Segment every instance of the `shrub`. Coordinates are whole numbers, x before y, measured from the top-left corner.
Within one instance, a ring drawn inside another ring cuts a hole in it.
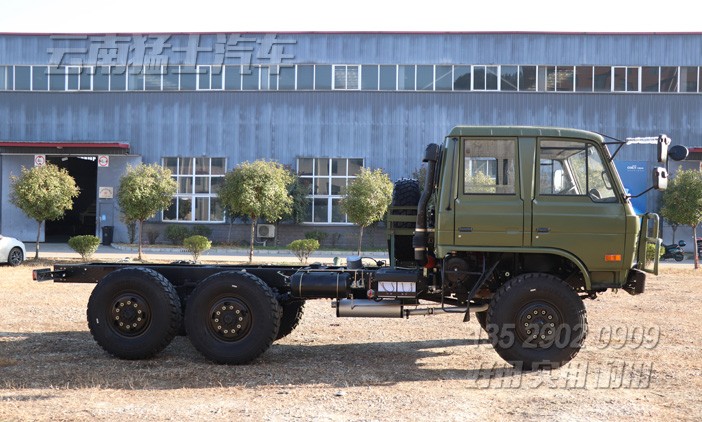
[[[652,262],[653,262],[655,255],[655,245],[651,244],[647,244],[646,247],[646,252],[645,257],[647,265],[648,264]],[[662,255],[665,251],[663,247],[661,246],[659,253],[659,255]]]
[[[146,230],[146,232],[147,238],[150,245],[154,245],[160,234],[160,232],[155,228],[150,228]]]
[[[94,254],[97,249],[100,242],[99,238],[93,235],[83,235],[79,236],[75,236],[68,239],[68,246],[76,252],[80,254],[83,261],[87,261]]]
[[[305,232],[305,238],[308,239],[313,239],[317,240],[320,244],[325,240],[328,234],[325,232],[317,230],[315,230],[311,231]]]
[[[190,233],[188,228],[182,225],[177,224],[173,224],[166,227],[165,234],[166,238],[174,245],[182,245],[185,238],[189,236]]]
[[[183,244],[188,251],[192,254],[194,260],[197,261],[202,252],[209,250],[211,247],[211,241],[205,237],[200,235],[194,235],[184,239]]]
[[[302,264],[307,263],[307,261],[312,252],[316,251],[319,247],[319,241],[315,239],[298,239],[290,243],[288,247],[297,257]]]
[[[213,230],[209,227],[204,225],[197,225],[192,227],[191,231],[192,235],[198,235],[203,236],[208,238],[211,237],[212,231]]]

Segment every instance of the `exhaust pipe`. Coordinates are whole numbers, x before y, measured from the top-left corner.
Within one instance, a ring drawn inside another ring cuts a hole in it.
[[[429,144],[426,149],[423,161],[428,163],[424,189],[419,201],[417,215],[415,233],[412,240],[412,244],[414,249],[415,259],[423,267],[427,262],[427,206],[430,198],[433,192],[436,164],[438,160],[440,148],[438,144]]]

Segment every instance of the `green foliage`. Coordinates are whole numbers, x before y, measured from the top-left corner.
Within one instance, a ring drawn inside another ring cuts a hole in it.
[[[303,185],[297,176],[293,176],[294,178],[289,187],[289,195],[292,199],[292,205],[290,213],[291,219],[295,224],[299,224],[305,221],[309,213],[309,199],[307,196],[310,192],[309,186]]]
[[[173,224],[167,226],[165,230],[165,237],[174,245],[183,245],[184,239],[190,235],[190,231],[187,227],[180,224]]]
[[[274,223],[292,211],[293,200],[288,190],[294,179],[293,175],[280,164],[272,161],[257,160],[251,163],[245,162],[238,165],[234,170],[227,172],[219,192],[219,197],[224,207],[230,213],[248,216],[251,220],[249,260],[253,261],[253,248],[255,236],[255,224],[260,217]]]
[[[56,220],[62,218],[65,212],[73,208],[73,199],[79,195],[79,189],[76,185],[74,180],[66,170],[51,164],[27,169],[23,167],[20,176],[10,176],[11,184],[10,201],[28,216],[38,222],[37,237],[35,253],[35,259],[39,258],[39,242],[42,223],[47,220]]]
[[[301,239],[295,240],[288,245],[288,249],[290,249],[297,257],[302,264],[307,263],[307,261],[312,252],[316,251],[320,246],[319,241],[315,239],[311,239]]]
[[[645,257],[647,265],[653,261],[655,257],[655,245],[650,243],[646,245],[646,252]],[[661,255],[665,252],[663,247],[662,249],[662,246],[659,251],[659,255]]]
[[[685,225],[695,227],[702,221],[702,173],[696,170],[683,170],[679,169],[675,177],[671,180],[667,189],[664,193],[662,199],[661,215],[672,224]]]
[[[86,261],[96,252],[99,245],[99,238],[93,235],[82,235],[80,236],[76,236],[69,238],[68,243],[69,247],[76,252],[80,254],[83,261]]]
[[[160,234],[159,230],[153,227],[151,227],[147,229],[146,228],[145,232],[147,236],[147,239],[150,245],[155,245],[157,240],[160,235]]]
[[[363,228],[368,226],[382,219],[391,203],[392,199],[393,184],[387,174],[379,169],[372,171],[366,168],[362,168],[357,176],[349,185],[345,196],[341,199],[340,204],[342,212],[346,213],[349,220],[359,226],[359,231],[358,254],[361,255],[361,250],[363,234]]]
[[[354,180],[348,186],[346,194],[340,202],[341,210],[348,215],[349,220],[362,227],[366,227],[383,218],[392,199],[393,184],[387,175],[382,170],[378,169],[372,171],[366,168],[362,168],[360,172]]]
[[[127,226],[129,242],[130,244],[134,244],[136,239],[137,229],[137,221],[135,220],[131,220],[127,219],[125,215],[121,213],[120,220]]]
[[[121,178],[117,198],[120,207],[126,219],[139,222],[138,259],[142,259],[142,227],[145,220],[152,217],[159,211],[170,205],[177,190],[177,185],[171,176],[171,171],[157,164],[146,165],[142,163],[135,167],[128,166],[126,172]]]
[[[305,233],[305,238],[308,239],[316,239],[321,245],[328,235],[327,233],[319,230],[314,230],[306,232]]]
[[[203,236],[199,235],[194,235],[184,239],[183,244],[188,251],[192,254],[194,260],[197,261],[202,252],[206,251],[210,249],[212,244],[210,240]]]
[[[210,237],[212,233],[212,229],[210,227],[203,225],[196,225],[192,227],[191,232],[194,235],[198,235],[203,236],[208,238]]]
[[[486,175],[482,171],[478,171],[472,176],[466,174],[464,182],[465,182],[465,186],[466,192],[473,193],[496,193],[496,185],[495,180]]]

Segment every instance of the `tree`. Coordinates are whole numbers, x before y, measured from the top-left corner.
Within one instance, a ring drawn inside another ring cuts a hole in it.
[[[696,232],[696,228],[702,221],[702,173],[696,170],[685,170],[679,169],[675,177],[671,181],[667,189],[664,193],[662,199],[661,215],[673,224],[687,225],[693,228],[694,269],[699,269],[699,258],[697,252],[696,241],[697,237]]]
[[[359,232],[358,255],[361,255],[363,232],[364,228],[377,221],[383,218],[392,200],[393,185],[388,176],[379,169],[372,171],[363,167],[357,176],[349,185],[346,193],[340,202],[340,206],[342,211],[347,214],[348,219],[359,226]]]
[[[315,239],[298,239],[288,244],[288,248],[296,255],[302,264],[306,264],[310,255],[320,247],[319,241]]]
[[[280,164],[273,161],[258,160],[251,163],[247,162],[241,163],[234,169],[226,174],[219,192],[220,201],[228,212],[249,217],[251,221],[249,261],[253,262],[253,254],[256,222],[260,217],[271,222],[275,222],[291,212],[293,201],[288,192],[289,187],[293,182],[293,175]]]
[[[43,166],[34,167],[30,169],[22,168],[20,177],[11,176],[11,190],[10,199],[13,204],[19,208],[29,217],[37,221],[38,225],[35,253],[35,259],[39,259],[39,244],[42,223],[47,220],[51,221],[61,219],[67,210],[71,210],[73,206],[73,201],[78,195],[80,191],[74,180],[66,170],[50,163]]]
[[[142,163],[135,167],[129,166],[121,178],[117,197],[119,205],[126,219],[137,221],[139,225],[138,248],[138,259],[142,260],[142,244],[143,222],[147,219],[152,217],[159,211],[170,205],[177,190],[177,185],[171,176],[171,171],[157,164],[146,165]]]

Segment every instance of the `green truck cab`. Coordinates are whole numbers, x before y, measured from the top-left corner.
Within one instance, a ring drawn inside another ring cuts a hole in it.
[[[417,207],[416,223],[413,228],[390,223],[391,260],[397,267],[419,265],[427,282],[439,284],[443,302],[466,308],[465,321],[471,309],[488,334],[497,352],[506,360],[527,368],[541,365],[560,366],[574,357],[586,335],[587,327],[583,298],[593,298],[608,289],[622,289],[631,294],[644,293],[646,274],[658,272],[659,218],[655,213],[637,215],[623,186],[607,144],[625,145],[623,141],[608,142],[602,135],[582,130],[546,127],[502,127],[458,126],[453,129],[441,145],[432,144],[426,149],[427,177]],[[412,183],[406,179],[396,183],[395,207],[413,205],[404,193]],[[654,168],[652,189],[665,189],[668,175],[664,167]],[[658,143],[659,161],[665,162],[669,139],[662,135],[651,142]],[[389,220],[408,221],[407,217],[392,216]]]

